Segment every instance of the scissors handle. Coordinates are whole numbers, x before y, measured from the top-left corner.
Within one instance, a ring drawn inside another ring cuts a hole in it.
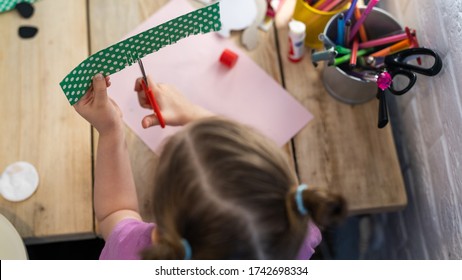
[[[162,115],[160,111],[160,109],[157,103],[153,93],[151,89],[146,84],[144,79],[141,79],[141,84],[142,88],[145,93],[146,97],[150,103],[156,115],[160,125],[163,128],[165,128],[165,122]]]
[[[386,91],[382,90],[379,87],[378,89],[377,98],[379,99],[378,118],[378,128],[383,128],[387,125],[389,121],[388,116],[388,111],[386,97]]]
[[[389,69],[396,68],[400,68],[428,76],[434,76],[440,72],[442,68],[442,61],[440,57],[437,53],[430,49],[424,48],[410,48],[391,55],[385,57],[384,63]],[[432,66],[428,68],[415,65],[406,62],[417,56],[430,56],[434,58],[434,62]]]
[[[394,78],[397,76],[404,76],[408,78],[409,80],[407,86],[403,89],[396,89],[396,88],[392,81],[392,83],[389,88],[389,90],[392,94],[397,95],[402,95],[407,92],[415,85],[417,78],[416,74],[410,71],[398,68],[398,69],[393,70],[390,74],[392,75],[393,79],[393,81],[397,81]]]

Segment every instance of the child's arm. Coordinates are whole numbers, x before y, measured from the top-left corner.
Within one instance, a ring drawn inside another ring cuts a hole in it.
[[[174,126],[186,125],[187,123],[201,118],[213,116],[213,114],[205,109],[194,104],[187,100],[177,89],[170,85],[166,84],[160,84],[154,83],[148,76],[148,83],[152,90],[159,105],[163,117],[167,125]],[[144,108],[150,108],[152,109],[150,104],[147,100],[144,91],[143,91],[140,83],[142,78],[138,78],[135,83],[135,91],[137,92],[140,105]],[[147,128],[152,126],[159,125],[158,119],[156,118],[155,114],[150,114],[152,115],[145,116],[142,121],[142,127]]]
[[[94,196],[94,202],[95,212],[102,235],[106,239],[116,224],[120,221],[127,218],[133,218],[141,220],[139,213],[135,186],[131,169],[129,157],[125,140],[124,128],[121,118],[121,113],[118,107],[107,95],[107,87],[110,83],[108,78],[104,79],[102,75],[94,76],[92,88],[87,93],[74,107],[77,112],[94,126],[99,133],[99,138],[97,152],[95,171]]]

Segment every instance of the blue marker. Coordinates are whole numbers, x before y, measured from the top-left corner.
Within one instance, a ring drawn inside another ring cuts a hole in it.
[[[338,15],[337,22],[337,45],[345,46],[344,45],[344,31],[345,27],[344,14],[342,13]]]
[[[351,3],[350,7],[347,12],[345,19],[345,21],[346,21],[350,20],[352,16],[356,6],[357,2],[357,0],[353,0]]]

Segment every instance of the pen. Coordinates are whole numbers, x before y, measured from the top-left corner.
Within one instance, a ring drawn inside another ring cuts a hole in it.
[[[341,46],[338,45],[334,47],[335,51],[339,52],[337,53],[340,54],[349,54],[351,53],[351,49]]]
[[[355,67],[356,65],[357,60],[357,56],[359,41],[357,37],[356,37],[353,42],[351,54],[350,63],[350,67]]]
[[[371,56],[378,57],[386,56],[398,51],[408,48],[410,45],[410,41],[407,39],[405,39],[389,47],[383,49],[372,54],[371,55]]]
[[[329,38],[323,33],[321,33],[318,35],[318,39],[323,42],[326,49],[329,49],[333,47],[336,47],[336,44]]]
[[[165,128],[165,122],[160,111],[159,107],[157,103],[154,95],[151,89],[148,85],[148,83],[147,79],[141,59],[138,59],[138,63],[140,67],[143,77],[142,81],[141,79],[141,84],[142,88],[145,93],[146,97],[148,100],[156,115],[160,125],[163,128]]]
[[[336,7],[342,0],[334,0],[332,1],[331,1],[326,5],[322,8],[320,8],[320,10],[325,11],[329,11]]]
[[[405,27],[405,31],[411,43],[411,48],[419,48],[419,43],[418,43],[415,30],[413,30],[411,31],[409,27]],[[421,57],[418,57],[417,60],[418,64],[421,65],[422,65],[422,62]]]
[[[351,59],[351,54],[347,54],[339,58],[337,58],[335,59],[333,64],[329,64],[332,65],[337,66],[347,62]],[[373,49],[362,49],[357,52],[357,57],[359,57],[365,55]]]
[[[407,35],[406,33],[401,33],[403,34],[399,34],[386,37],[368,41],[360,43],[359,46],[360,49],[373,47],[387,44],[392,43],[406,39],[411,34]]]
[[[333,63],[335,58],[338,53],[338,52],[331,48],[332,49],[327,49],[329,50],[315,52],[313,51],[311,55],[313,65],[316,67],[317,67],[319,61],[328,61],[330,65],[331,64]]]
[[[366,42],[368,40],[367,35],[365,29],[365,28],[362,24],[359,29],[359,31],[361,42]],[[358,7],[356,6],[354,10],[354,14],[356,21],[361,17],[360,11]]]
[[[345,22],[345,46],[347,46],[347,48],[350,44],[350,41],[353,39],[350,39],[350,35],[351,27],[352,23],[351,20],[349,20]]]
[[[357,1],[358,0],[352,0],[351,4],[347,12],[345,19],[346,21],[351,19],[351,18],[356,7]]]
[[[344,18],[344,14],[342,13],[340,13],[337,19],[337,44],[340,45],[344,46],[344,31],[345,27]]]
[[[378,0],[371,0],[364,11],[361,16],[355,24],[352,29],[350,35],[349,39],[352,40],[356,34],[359,30],[360,26],[362,26],[362,25],[369,14],[372,10],[375,5],[380,1]]]

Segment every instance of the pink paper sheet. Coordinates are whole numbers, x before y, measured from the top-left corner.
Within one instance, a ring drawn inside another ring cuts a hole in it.
[[[275,141],[278,145],[282,146],[289,141],[292,137],[312,119],[312,115],[301,105],[271,77],[238,48],[234,43],[213,33],[187,37],[173,45],[164,48],[144,58],[143,63],[147,74],[156,82],[173,84],[184,94],[187,99],[215,113],[254,127]],[[143,129],[140,123],[143,117],[154,112],[139,107],[136,93],[133,91],[135,79],[142,75],[137,64],[131,66],[111,76],[112,85],[108,90],[110,97],[114,99],[121,109],[126,123],[154,152],[158,153],[163,140],[177,131],[182,127],[167,127],[163,129],[159,127]],[[186,13],[193,9],[186,0],[172,0],[127,36],[131,36]],[[229,48],[238,54],[239,58],[235,66],[230,70],[219,63],[219,58],[224,48]]]

